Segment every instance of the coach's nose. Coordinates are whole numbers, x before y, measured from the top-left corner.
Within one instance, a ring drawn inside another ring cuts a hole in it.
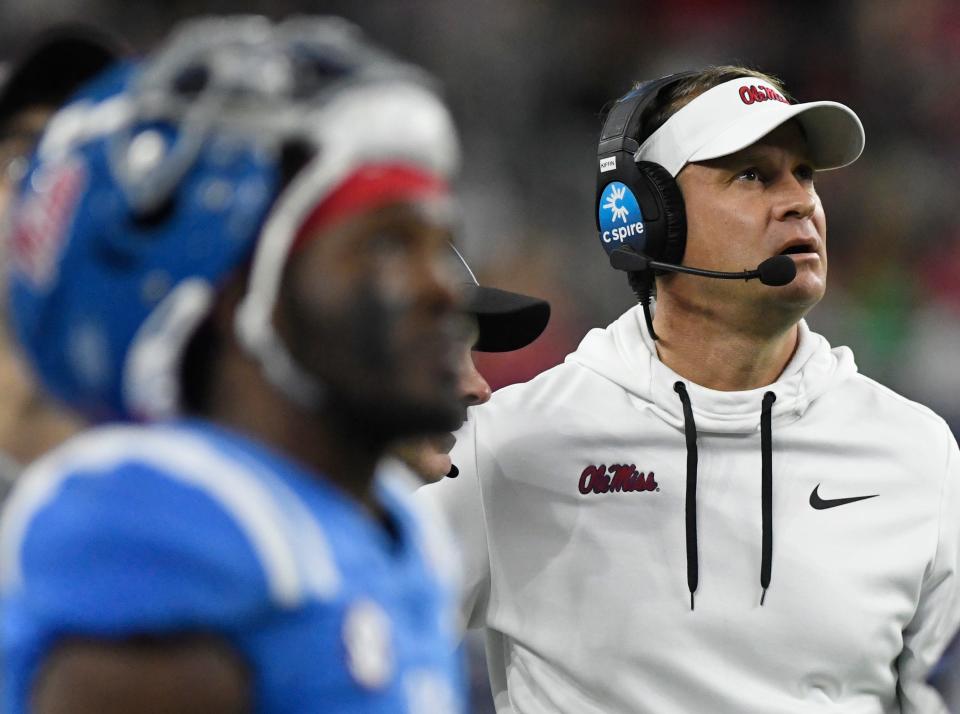
[[[488,383],[475,366],[471,350],[469,348],[464,351],[459,370],[459,389],[462,402],[467,407],[486,403],[491,397],[492,391]]]

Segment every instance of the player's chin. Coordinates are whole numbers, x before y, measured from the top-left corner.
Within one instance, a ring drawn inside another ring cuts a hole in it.
[[[459,428],[465,419],[465,408],[460,399],[455,372],[438,371],[433,378],[424,378],[408,382],[408,389],[398,396],[400,403],[405,403],[409,411],[411,429],[416,429],[422,433],[434,434],[453,431]]]
[[[416,437],[453,431],[459,428],[465,419],[465,408],[461,402],[457,385],[456,373],[446,368],[430,369],[428,364],[423,371],[411,370],[394,372],[382,381],[383,389],[378,395],[377,411],[391,422],[394,437]]]
[[[441,390],[441,393],[409,393],[397,396],[394,402],[393,408],[385,406],[381,407],[392,413],[397,436],[418,437],[427,434],[431,435],[451,432],[459,428],[465,420],[465,408],[456,396]]]

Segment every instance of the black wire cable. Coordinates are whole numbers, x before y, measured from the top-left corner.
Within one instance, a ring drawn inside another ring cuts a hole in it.
[[[760,605],[763,606],[766,594],[771,581],[773,536],[772,513],[772,406],[776,399],[775,393],[769,391],[764,394],[762,403],[761,420],[762,487],[762,545],[761,574],[760,579],[762,590]]]
[[[677,381],[674,385],[674,391],[678,394],[682,404],[684,417],[684,428],[687,454],[685,516],[686,538],[687,578],[691,609],[694,610],[694,595],[698,585],[697,503],[696,505],[698,456],[697,445],[697,430],[688,393],[683,382]]]

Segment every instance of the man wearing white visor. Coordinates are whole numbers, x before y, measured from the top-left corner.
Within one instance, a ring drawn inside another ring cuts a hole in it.
[[[833,348],[802,319],[825,293],[827,270],[825,211],[815,188],[817,172],[851,164],[865,146],[861,122],[849,108],[833,102],[795,103],[775,78],[738,67],[714,67],[640,84],[611,108],[598,145],[597,221],[600,241],[614,267],[627,271],[641,302],[605,329],[594,329],[564,363],[528,383],[503,389],[472,412],[452,454],[461,473],[417,492],[443,509],[460,537],[467,586],[466,613],[472,626],[486,628],[491,680],[498,714],[614,714],[855,712],[862,714],[946,712],[925,679],[959,622],[960,453],[943,419],[859,374],[849,348]]]

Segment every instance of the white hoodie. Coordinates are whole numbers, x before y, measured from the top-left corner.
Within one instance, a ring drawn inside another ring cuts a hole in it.
[[[849,349],[835,349],[801,322],[799,349],[779,379],[769,387],[745,392],[717,392],[686,382],[659,361],[636,307],[605,330],[592,330],[568,360],[526,384],[505,388],[471,414],[453,453],[461,475],[418,491],[442,509],[461,540],[469,625],[486,627],[490,675],[499,714],[757,714],[813,712],[932,714],[947,711],[924,679],[960,622],[960,454],[948,427],[937,415],[858,374]],[[768,589],[762,606],[761,404],[767,391],[775,393],[770,420],[772,481]],[[688,453],[678,381],[685,382],[696,427],[696,512],[687,518]],[[697,546],[688,553],[687,524],[695,525]],[[698,569],[694,606],[691,610],[691,567]]]

